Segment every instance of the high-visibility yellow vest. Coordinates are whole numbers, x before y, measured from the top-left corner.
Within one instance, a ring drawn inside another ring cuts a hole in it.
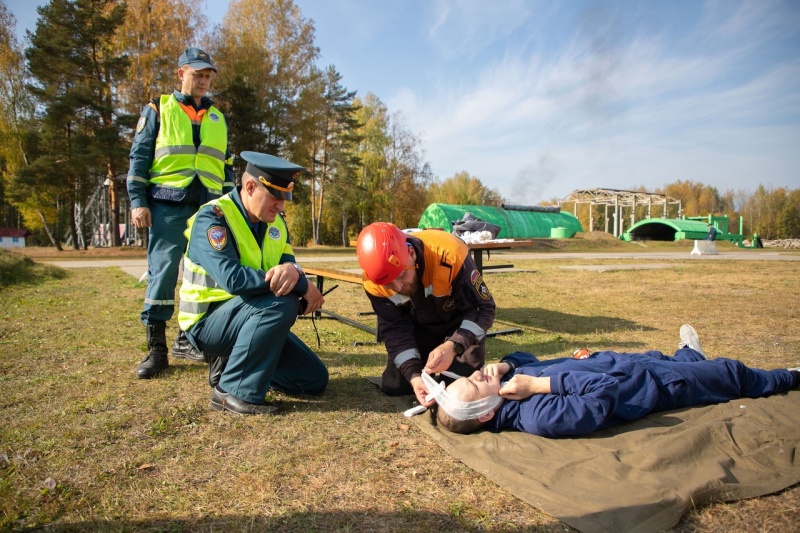
[[[235,241],[242,265],[266,271],[278,264],[283,254],[293,254],[293,250],[288,241],[288,230],[282,217],[278,216],[274,222],[268,224],[261,248],[257,243],[248,223],[230,196],[228,194],[209,202],[204,206],[218,206],[222,211]],[[182,330],[187,331],[205,315],[211,303],[227,300],[234,297],[220,287],[214,279],[199,265],[190,260],[187,254],[183,257],[183,280],[180,291],[179,324]],[[187,224],[186,234],[191,246],[191,232],[196,216],[190,218]]]
[[[227,125],[221,112],[212,105],[209,109],[195,110],[192,106],[182,104],[172,95],[162,95],[160,101],[160,126],[155,145],[155,156],[149,175],[150,182],[168,187],[182,189],[188,187],[196,174],[209,192],[218,197],[223,191],[225,158],[227,147]],[[193,138],[192,124],[200,124],[201,144],[195,149]]]

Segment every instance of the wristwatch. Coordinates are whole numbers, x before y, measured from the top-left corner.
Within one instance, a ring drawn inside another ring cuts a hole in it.
[[[299,264],[295,263],[291,263],[298,272],[300,275],[305,276],[305,273],[303,269]]]
[[[454,345],[454,348],[456,355],[461,355],[465,352],[465,347],[461,343],[454,341],[452,341]]]

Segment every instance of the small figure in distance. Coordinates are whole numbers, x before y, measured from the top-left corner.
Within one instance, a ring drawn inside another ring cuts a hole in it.
[[[708,234],[706,238],[706,240],[711,241],[715,241],[717,233],[717,230],[712,224],[708,224]]]

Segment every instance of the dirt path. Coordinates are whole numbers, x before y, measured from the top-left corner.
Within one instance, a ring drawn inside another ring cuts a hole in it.
[[[743,251],[721,252],[717,255],[708,255],[692,256],[687,252],[548,252],[544,253],[530,252],[496,252],[493,257],[501,256],[505,259],[525,259],[548,260],[579,259],[606,260],[635,259],[650,262],[669,260],[713,261],[738,260],[795,261],[800,261],[800,253],[779,251],[751,250]],[[39,260],[38,262],[50,264],[63,268],[94,268],[117,267],[137,278],[141,279],[147,270],[147,262],[145,258],[118,259],[112,258],[96,258],[76,260]],[[308,265],[325,262],[351,262],[355,260],[355,256],[318,256],[298,254],[299,263]]]

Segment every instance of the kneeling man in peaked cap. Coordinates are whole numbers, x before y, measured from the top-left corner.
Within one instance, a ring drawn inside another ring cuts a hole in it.
[[[180,292],[180,324],[190,341],[205,354],[210,364],[209,383],[212,387],[211,408],[242,414],[272,414],[279,411],[279,406],[265,400],[269,388],[291,394],[320,394],[329,382],[327,369],[314,352],[290,331],[300,310],[300,298],[306,301],[305,314],[313,313],[322,306],[324,299],[314,284],[308,282],[301,267],[295,262],[286,223],[281,214],[286,201],[291,199],[295,181],[305,169],[281,158],[257,152],[243,152],[239,155],[248,163],[239,187],[230,193],[206,204],[189,220],[187,232],[189,242],[184,259],[183,282]]]

